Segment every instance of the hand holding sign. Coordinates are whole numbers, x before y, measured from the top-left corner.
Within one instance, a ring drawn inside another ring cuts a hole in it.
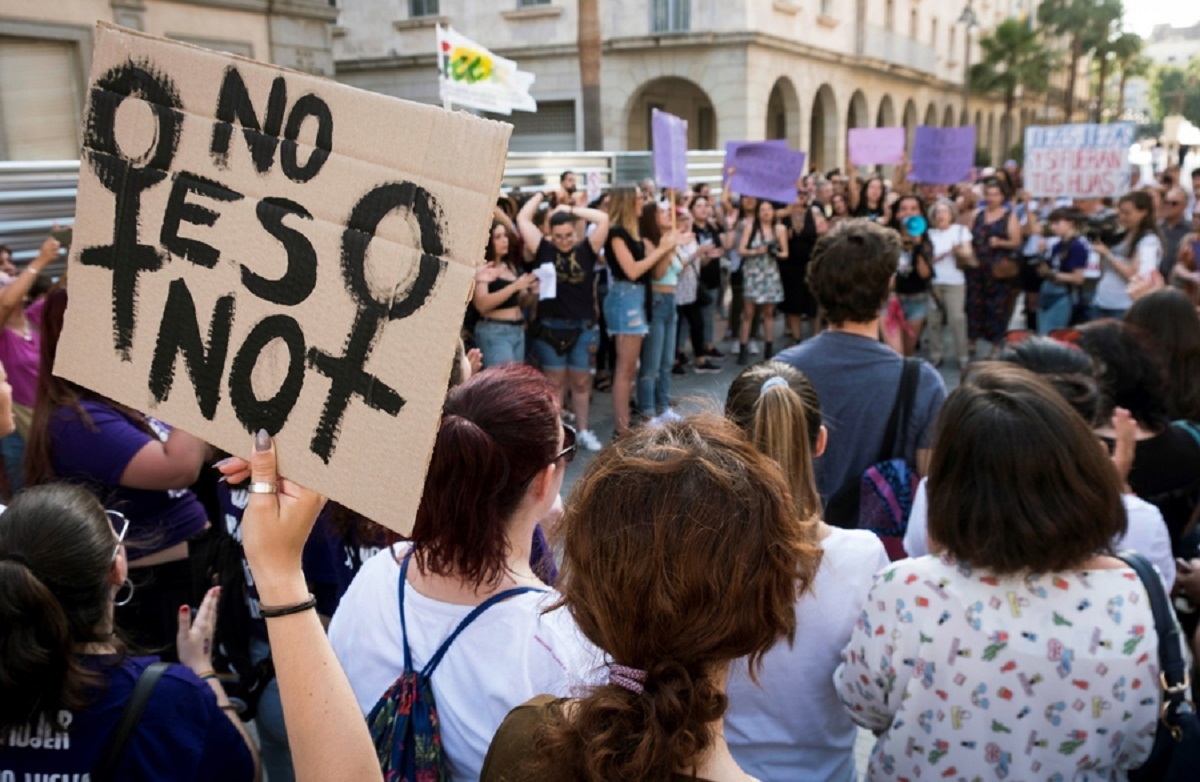
[[[263,429],[276,437],[285,471],[297,480],[402,533],[411,525],[436,430],[462,312],[474,281],[475,248],[482,246],[502,173],[507,127],[363,92],[336,83],[100,24],[97,31],[79,185],[79,211],[69,268],[73,291],[109,291],[109,295],[72,297],[54,372],[187,430],[233,453],[245,446],[245,434]],[[140,157],[128,156],[131,138],[154,141]],[[406,143],[380,145],[382,137],[403,138]],[[118,111],[128,101],[145,111]]]

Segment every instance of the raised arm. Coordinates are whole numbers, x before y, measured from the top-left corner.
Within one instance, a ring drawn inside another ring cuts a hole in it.
[[[583,207],[574,207],[571,213],[575,216],[583,219],[595,226],[588,240],[593,251],[599,253],[607,241],[609,226],[609,215],[602,210]]]
[[[301,610],[295,613],[265,619],[296,776],[302,782],[340,782],[344,780],[383,780],[367,726],[347,678],[332,649],[315,610]],[[229,480],[237,482],[246,478],[273,485],[277,493],[251,493],[243,520],[243,546],[263,606],[292,607],[306,604],[311,598],[301,567],[303,546],[325,501],[322,497],[278,476],[273,444],[264,430],[255,438],[252,467],[234,458],[220,468]]]
[[[519,233],[525,244],[526,261],[531,260],[535,255],[543,237],[541,232],[533,222],[533,218],[544,198],[544,193],[538,192],[532,195],[521,208],[517,216],[517,225]]]
[[[23,306],[25,298],[36,279],[44,267],[56,258],[61,246],[59,242],[52,237],[47,237],[42,244],[38,254],[21,273],[8,284],[0,295],[0,326],[6,323],[8,319],[15,310]]]

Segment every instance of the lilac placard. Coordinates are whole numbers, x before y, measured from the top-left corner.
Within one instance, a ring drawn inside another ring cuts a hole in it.
[[[655,108],[652,113],[652,138],[654,173],[658,186],[682,191],[687,189],[687,122],[679,117]]]
[[[911,158],[911,170],[907,176],[910,181],[928,184],[956,184],[969,180],[974,163],[976,130],[974,126],[943,128],[917,126]]]
[[[805,169],[806,155],[775,143],[745,143],[734,151],[730,166],[733,172],[728,187],[734,192],[787,204],[795,200],[798,181]]]
[[[905,127],[888,127],[886,128],[854,128],[849,130],[848,140],[850,161],[855,165],[889,165],[901,163],[905,154],[906,132]]]
[[[725,146],[726,153],[722,171],[722,181],[727,182],[730,176],[730,170],[733,164],[733,158],[737,151],[743,147],[754,144],[762,144],[787,149],[787,141],[783,139],[774,139],[760,142],[740,141],[727,142]]]

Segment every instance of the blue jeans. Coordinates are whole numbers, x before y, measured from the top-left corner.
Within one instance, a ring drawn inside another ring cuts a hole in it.
[[[511,362],[524,363],[526,354],[524,324],[500,322],[481,320],[476,326],[475,331],[476,341],[482,353],[483,367],[488,368]]]
[[[677,320],[674,293],[652,292],[652,317],[648,334],[643,342],[638,380],[638,401],[641,411],[646,414],[661,414],[669,407],[670,379],[674,360]]]
[[[1038,299],[1038,334],[1047,335],[1050,331],[1067,327],[1070,323],[1074,299],[1070,288],[1050,281],[1044,281],[1041,286]]]
[[[282,710],[277,678],[273,678],[266,686],[261,694],[255,719],[259,740],[262,765],[269,782],[294,782],[295,776]],[[270,647],[266,642],[254,638],[251,642],[251,656],[256,664],[270,654]]]

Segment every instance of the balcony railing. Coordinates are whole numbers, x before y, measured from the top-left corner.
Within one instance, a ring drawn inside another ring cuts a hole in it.
[[[936,58],[934,50],[909,38],[875,25],[866,25],[863,56],[884,61],[926,73],[936,73]]]

